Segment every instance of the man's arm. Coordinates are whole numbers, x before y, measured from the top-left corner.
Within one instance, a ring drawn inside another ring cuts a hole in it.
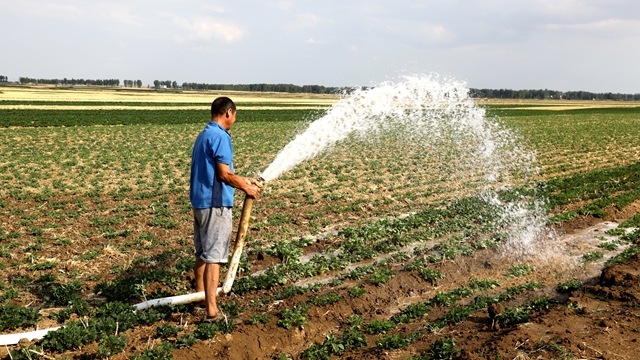
[[[239,176],[232,172],[229,165],[216,162],[216,171],[217,175],[222,181],[235,188],[237,188],[245,192],[249,196],[255,198],[260,191],[259,183],[255,179]]]

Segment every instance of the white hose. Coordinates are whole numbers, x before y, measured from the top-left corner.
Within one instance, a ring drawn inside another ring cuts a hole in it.
[[[150,300],[133,305],[138,310],[145,310],[155,306],[172,305],[186,304],[205,300],[205,292],[199,292],[197,293],[187,294]],[[22,333],[0,335],[0,346],[11,345],[17,345],[22,338],[31,341],[35,339],[39,340],[43,338],[48,332],[57,330],[62,328],[63,326]],[[224,295],[222,287],[217,288],[217,296]]]
[[[41,339],[50,331],[54,331],[62,327],[54,327],[56,328],[51,328],[40,330],[28,332],[13,334],[0,335],[0,346],[5,345],[13,345],[18,344],[21,339],[26,339],[30,341],[37,339]]]

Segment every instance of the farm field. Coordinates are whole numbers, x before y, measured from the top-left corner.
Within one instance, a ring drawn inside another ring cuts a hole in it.
[[[241,324],[202,325],[192,306],[163,307],[135,314],[130,311],[131,303],[193,291],[192,218],[187,192],[192,141],[208,120],[208,106],[218,92],[157,93],[149,90],[125,91],[0,87],[0,329],[3,334],[67,325],[41,340],[0,349],[4,358],[132,358],[136,359],[261,358],[511,359],[634,358],[640,337],[640,187],[640,103],[479,101],[489,116],[517,133],[523,145],[537,153],[537,196],[544,198],[550,242],[559,242],[557,258],[515,257],[501,251],[504,238],[495,226],[496,213],[490,202],[474,195],[474,181],[450,175],[447,164],[425,155],[396,161],[392,151],[354,141],[302,164],[268,184],[253,208],[250,234],[232,296],[222,300],[224,310],[241,318]],[[237,173],[253,177],[266,168],[281,148],[339,98],[323,96],[240,93],[227,94],[239,103],[238,121],[232,129]],[[562,245],[562,234],[577,235],[575,242]],[[233,213],[236,224],[241,209],[237,206]],[[236,204],[242,204],[242,194],[237,193]]]

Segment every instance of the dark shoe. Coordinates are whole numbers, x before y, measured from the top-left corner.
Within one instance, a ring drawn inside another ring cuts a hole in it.
[[[219,313],[214,316],[209,316],[205,315],[202,321],[204,323],[220,323],[224,322],[227,323],[231,322],[235,325],[237,325],[241,323],[241,319],[237,317],[232,317],[225,314],[221,311]]]

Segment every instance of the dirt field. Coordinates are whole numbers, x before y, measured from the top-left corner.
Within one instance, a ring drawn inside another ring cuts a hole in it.
[[[270,184],[256,201],[247,246],[233,294],[221,300],[225,310],[240,320],[208,331],[200,323],[202,314],[192,305],[147,312],[125,327],[128,309],[107,307],[193,291],[191,210],[187,195],[190,146],[202,124],[160,125],[146,124],[42,128],[18,127],[1,129],[0,184],[0,324],[7,324],[3,334],[74,324],[78,331],[52,340],[23,341],[17,346],[0,347],[0,358],[139,359],[304,359],[636,359],[640,329],[640,253],[613,267],[604,265],[627,249],[639,246],[640,240],[631,237],[638,224],[622,229],[617,225],[640,214],[636,165],[640,157],[635,112],[616,115],[562,113],[562,116],[510,113],[504,117],[536,151],[541,171],[536,180],[549,182],[550,215],[565,217],[546,226],[537,239],[537,255],[523,256],[505,252],[504,239],[482,219],[491,217],[491,205],[472,196],[470,181],[445,179],[450,169],[425,157],[432,167],[423,167],[412,158],[398,165],[390,155],[365,147],[346,153],[343,148],[301,165]],[[64,112],[62,101],[129,102],[184,107],[210,99],[211,94],[108,93],[86,90],[18,89],[13,95],[3,88],[3,100],[41,107]],[[299,128],[293,121],[260,121],[238,124],[233,133],[239,172],[246,176],[266,166]],[[273,109],[280,104],[302,107],[326,106],[336,98],[238,94],[248,107]],[[526,103],[499,104],[502,110],[555,106],[551,112],[576,108],[605,109],[612,103]],[[18,308],[37,311],[37,322],[18,326],[9,325]],[[610,130],[604,135],[595,125],[606,119]],[[94,329],[102,321],[99,335],[84,334],[81,329]],[[90,315],[77,309],[84,301],[91,309]],[[103,308],[114,313],[107,324]],[[72,104],[73,108],[102,105]]]

